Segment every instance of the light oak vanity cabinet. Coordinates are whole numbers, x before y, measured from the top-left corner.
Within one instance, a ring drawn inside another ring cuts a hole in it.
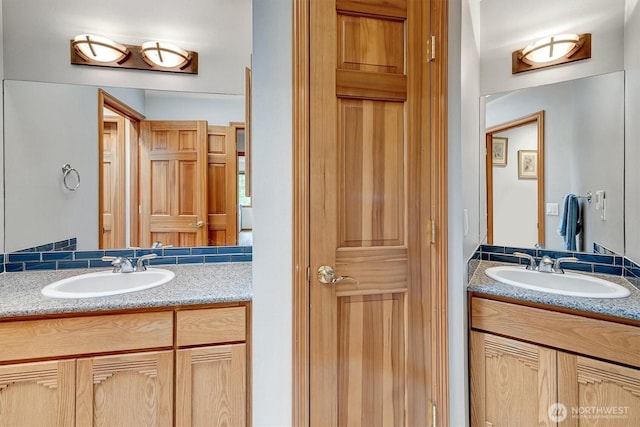
[[[0,426],[161,426],[186,426],[213,425],[239,426],[247,424],[247,322],[249,303],[230,306],[188,310],[177,309],[154,312],[95,315],[0,322]]]
[[[471,303],[470,359],[471,427],[550,426],[572,427],[583,426],[640,426],[640,331],[640,326],[558,312],[472,296]]]

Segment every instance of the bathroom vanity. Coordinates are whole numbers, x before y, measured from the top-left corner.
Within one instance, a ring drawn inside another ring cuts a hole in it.
[[[584,426],[588,425],[635,426],[640,425],[640,291],[621,278],[610,278],[628,287],[632,294],[626,298],[612,299],[578,298],[533,291],[495,282],[484,274],[484,269],[497,263],[481,262],[469,283],[469,350],[471,417],[471,426]]]
[[[127,425],[167,426],[212,425],[248,425],[250,421],[249,397],[250,369],[251,267],[247,262],[221,265],[175,266],[167,267],[176,273],[176,279],[156,288],[128,294],[75,300],[47,298],[40,295],[40,289],[52,281],[78,272],[47,272],[7,274],[0,276],[0,384],[0,426],[104,426]]]

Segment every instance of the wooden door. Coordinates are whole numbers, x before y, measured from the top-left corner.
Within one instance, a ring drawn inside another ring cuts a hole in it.
[[[432,244],[433,177],[437,175],[432,156],[430,113],[431,79],[427,43],[430,38],[430,1],[390,1],[326,1],[310,2],[310,252],[311,280],[310,303],[310,426],[427,426],[436,415],[433,407],[439,375],[447,374],[435,368],[437,324],[435,284],[431,270],[434,253]],[[334,268],[334,283],[322,284],[318,272],[322,265]]]
[[[208,242],[209,246],[227,245],[232,246],[237,245],[238,241],[237,206],[237,165],[236,134],[237,126],[208,126],[208,179],[207,183],[208,201]]]
[[[637,427],[640,423],[640,370],[562,352],[558,352],[558,403],[563,405],[558,415],[566,417],[560,425],[566,427],[606,426],[611,427]]]
[[[102,227],[100,237],[100,249],[125,248],[125,229],[126,225],[125,208],[125,167],[125,122],[123,117],[117,116],[105,116],[103,120],[102,153],[102,186],[101,190],[102,206]]]
[[[246,348],[245,344],[226,345],[178,350],[176,354],[176,426],[246,426]]]
[[[557,402],[556,373],[556,351],[538,346],[479,332],[471,331],[470,336],[470,376],[471,398],[471,427],[497,427],[556,426],[555,422],[549,414],[550,407]]]
[[[71,427],[75,425],[75,360],[53,361],[0,366],[0,426],[5,427],[25,426],[54,427]]]
[[[76,398],[76,418],[78,426],[173,426],[173,351],[153,352],[77,359]]]
[[[139,172],[140,202],[140,246],[149,248],[154,241],[161,241],[164,245],[183,246],[207,246],[207,121],[148,121],[142,120],[141,125],[141,138],[139,146],[140,166]]]

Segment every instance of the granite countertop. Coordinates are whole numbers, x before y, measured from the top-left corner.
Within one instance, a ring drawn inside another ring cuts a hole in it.
[[[468,290],[478,293],[503,297],[582,311],[588,313],[594,313],[626,319],[636,320],[640,321],[640,290],[635,287],[623,277],[599,274],[591,275],[602,278],[626,287],[631,291],[631,296],[624,298],[603,299],[567,296],[531,290],[498,282],[484,274],[487,268],[495,266],[515,265],[489,261],[480,261],[468,284]]]
[[[112,296],[74,299],[45,297],[41,293],[41,289],[48,284],[61,279],[90,272],[103,271],[109,269],[85,269],[8,273],[0,274],[0,318],[57,314],[80,312],[96,312],[116,310],[205,304],[250,301],[252,297],[251,262],[159,266],[155,267],[173,271],[176,277],[165,284],[149,289]]]

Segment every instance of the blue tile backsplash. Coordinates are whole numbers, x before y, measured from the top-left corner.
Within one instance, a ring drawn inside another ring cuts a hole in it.
[[[529,260],[515,256],[513,252],[522,252],[534,256],[537,262],[545,255],[555,259],[561,257],[574,257],[578,258],[579,262],[566,262],[562,264],[563,269],[594,273],[609,274],[619,276],[623,276],[635,286],[640,288],[640,265],[624,257],[607,250],[602,253],[592,253],[561,251],[552,251],[541,249],[520,248],[489,245],[480,245],[470,260],[479,260],[494,261],[518,264],[527,264]]]
[[[69,239],[53,242],[38,246],[29,248],[26,248],[15,252],[40,252],[63,251],[75,251],[77,248],[77,238],[74,237]]]
[[[33,248],[7,254],[0,254],[0,272],[16,272],[40,270],[52,270],[92,268],[100,268],[111,267],[111,262],[101,260],[102,256],[125,256],[133,259],[146,254],[155,253],[159,256],[148,261],[150,265],[165,265],[233,262],[252,262],[252,247],[242,246],[210,247],[192,247],[148,249],[103,250],[91,251],[59,250],[51,246],[51,250],[37,251]],[[50,247],[46,245],[41,247]]]

